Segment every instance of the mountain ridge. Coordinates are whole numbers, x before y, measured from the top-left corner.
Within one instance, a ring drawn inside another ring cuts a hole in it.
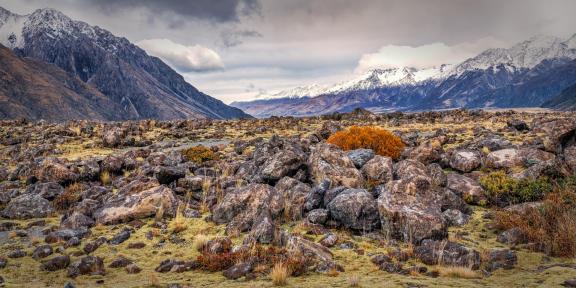
[[[30,57],[51,63],[78,77],[83,81],[94,86],[100,91],[122,106],[129,119],[147,119],[151,118],[165,120],[187,118],[211,118],[215,119],[246,118],[251,117],[237,108],[231,107],[203,93],[185,81],[183,77],[159,59],[148,55],[145,51],[124,38],[115,36],[108,31],[96,26],[92,26],[84,22],[71,19],[56,9],[39,9],[28,15],[18,15],[3,9],[0,14],[0,42],[12,48],[16,54],[22,57]],[[6,31],[10,28],[21,28],[21,31]],[[6,35],[14,35],[15,39],[11,42]],[[21,23],[9,26],[5,23]]]

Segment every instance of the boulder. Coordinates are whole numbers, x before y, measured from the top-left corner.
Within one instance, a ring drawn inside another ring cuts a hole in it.
[[[324,197],[326,192],[330,187],[332,183],[326,179],[322,181],[317,185],[315,185],[307,196],[304,205],[304,211],[311,211],[315,209],[324,207]]]
[[[389,157],[385,157],[377,155],[375,156],[364,165],[361,170],[363,175],[365,176],[368,181],[373,182],[379,184],[384,184],[393,180],[393,160]]]
[[[474,270],[479,269],[481,262],[480,255],[477,251],[457,243],[446,241],[438,241],[427,239],[422,242],[422,244],[414,249],[415,256],[427,265],[443,265],[452,266],[469,267]]]
[[[438,198],[439,192],[420,176],[416,176],[410,179],[395,180],[384,186],[379,186],[379,197],[377,203],[383,231],[389,237],[415,243],[419,243],[424,239],[443,239],[447,237],[447,226],[441,212],[441,203]]]
[[[422,163],[416,160],[406,159],[408,160],[403,160],[399,162],[394,165],[394,171],[395,179],[407,179],[418,178],[427,181],[429,184],[433,182],[428,173],[426,166]]]
[[[53,251],[52,247],[50,245],[46,244],[47,245],[41,245],[35,248],[32,254],[32,258],[36,259],[36,260],[47,257],[51,255],[52,255]]]
[[[329,248],[332,247],[337,244],[338,238],[337,234],[333,233],[330,232],[330,233],[325,234],[319,242],[322,245]]]
[[[228,223],[226,231],[243,232],[250,230],[255,220],[263,211],[268,210],[272,218],[278,216],[283,209],[284,202],[283,197],[274,187],[266,184],[250,184],[250,185],[236,189],[226,194],[213,210],[212,219],[215,223],[222,224]]]
[[[255,220],[252,226],[251,230],[249,234],[250,239],[253,239],[259,243],[264,244],[270,244],[274,239],[275,231],[276,227],[274,223],[270,214],[269,210],[264,210]]]
[[[95,221],[91,218],[79,212],[74,211],[70,216],[69,216],[62,220],[60,227],[66,229],[77,229],[85,227],[85,228],[89,228],[95,225]]]
[[[113,238],[109,240],[109,243],[112,245],[118,245],[124,242],[129,239],[131,235],[130,230],[126,229],[124,229],[124,230],[114,236],[113,237]]]
[[[325,209],[314,209],[308,213],[307,218],[308,222],[315,224],[319,224],[321,225],[325,223],[328,219],[329,215],[329,211]]]
[[[471,172],[477,168],[481,165],[481,160],[480,153],[476,151],[472,150],[462,150],[453,152],[450,158],[449,163],[452,168],[465,173]]]
[[[244,262],[242,263],[238,263],[227,269],[223,272],[223,275],[228,279],[234,280],[239,278],[245,276],[252,271],[253,267],[252,263],[248,262]]]
[[[485,166],[489,168],[498,169],[511,169],[515,167],[522,166],[522,160],[518,154],[518,150],[513,148],[507,148],[509,149],[504,149],[491,152],[486,156]]]
[[[61,256],[57,256],[45,261],[41,264],[41,269],[45,271],[56,271],[64,269],[68,267],[70,263],[70,257],[67,255],[63,255]]]
[[[447,185],[447,177],[440,165],[436,163],[432,163],[427,166],[427,171],[430,176],[432,181],[431,184],[435,186],[444,187]]]
[[[107,200],[102,208],[95,212],[95,218],[97,223],[109,224],[114,223],[125,222],[136,219],[148,217],[156,214],[159,209],[163,209],[165,215],[170,215],[174,216],[178,203],[171,189],[164,186],[160,186],[130,195],[117,194],[113,197]]]
[[[284,200],[284,215],[290,219],[295,221],[301,219],[303,215],[304,205],[310,192],[311,188],[308,184],[305,184],[295,179],[288,177],[283,177],[275,186],[276,191],[282,195]]]
[[[85,256],[70,265],[68,269],[68,276],[72,278],[76,278],[77,276],[84,275],[105,275],[104,264],[102,258],[93,256]]]
[[[453,209],[446,209],[442,214],[448,226],[460,226],[465,225],[467,222],[468,224],[469,216],[463,213],[459,210]]]
[[[38,183],[28,186],[26,190],[25,194],[35,194],[40,196],[50,201],[54,200],[56,197],[64,192],[64,188],[56,182],[49,182],[47,183]]]
[[[502,232],[497,236],[497,241],[508,245],[514,245],[521,244],[526,242],[526,238],[523,233],[518,227],[514,227],[514,228],[509,229]]]
[[[486,202],[487,200],[484,190],[477,181],[471,178],[461,175],[457,173],[451,173],[447,175],[447,188],[449,189],[466,201],[467,203],[474,204],[481,204]]]
[[[302,238],[297,236],[289,236],[287,240],[286,247],[287,250],[293,253],[296,253],[304,256],[309,257],[315,261],[320,262],[333,262],[333,255],[331,251],[327,248],[321,245]]]
[[[104,147],[108,147],[113,148],[121,145],[123,137],[125,137],[125,131],[117,127],[114,127],[110,129],[106,129],[102,137],[102,142]]]
[[[507,122],[507,126],[512,129],[521,132],[530,130],[529,129],[529,127],[527,123],[521,120],[517,119],[513,119],[508,121]]]
[[[11,219],[20,219],[43,218],[48,216],[54,213],[54,210],[50,202],[39,195],[33,194],[25,194],[12,199],[8,204],[2,212],[2,216]]]
[[[437,139],[427,141],[419,145],[413,149],[408,153],[408,159],[410,159],[427,164],[440,161],[443,151],[442,146],[442,142]]]
[[[375,200],[369,192],[363,189],[346,189],[336,196],[327,206],[331,218],[337,221],[345,227],[350,229],[367,232],[378,228],[380,224],[379,222],[378,209]]]
[[[338,186],[340,185],[352,188],[356,188],[362,186],[364,180],[360,171],[356,169],[355,165],[345,153],[337,147],[331,144],[321,143],[314,147],[308,161],[308,169],[310,172],[313,181],[318,184],[325,179],[329,179],[333,185]]]
[[[517,258],[516,252],[508,249],[498,249],[490,251],[485,268],[488,272],[492,272],[498,269],[513,269],[517,263],[518,259]]]
[[[546,151],[557,154],[561,154],[564,148],[575,142],[576,134],[576,122],[572,118],[568,117],[569,118],[551,119],[536,119],[532,125],[533,129],[533,133],[543,135],[543,143]]]
[[[171,167],[161,166],[156,168],[155,175],[157,179],[160,184],[165,184],[167,185],[173,182],[185,177],[186,175],[186,170],[182,167]]]
[[[263,163],[260,173],[263,180],[270,182],[275,182],[286,176],[292,176],[302,167],[306,165],[306,154],[295,145],[291,145],[274,154]]]
[[[111,155],[104,158],[101,163],[101,171],[107,171],[111,173],[118,174],[122,173],[122,169],[124,168],[124,159],[120,157]]]
[[[347,155],[354,164],[356,168],[360,169],[361,168],[370,160],[375,156],[375,152],[371,149],[358,149],[354,150],[347,151]]]

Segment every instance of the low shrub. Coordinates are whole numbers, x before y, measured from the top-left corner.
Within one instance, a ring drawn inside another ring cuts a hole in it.
[[[572,257],[576,256],[576,190],[574,186],[560,186],[553,192],[548,194],[540,207],[527,209],[524,213],[520,213],[504,211],[498,211],[494,221],[495,227],[501,230],[505,230],[513,228],[518,228],[527,242],[534,243],[534,247],[552,256],[563,257]]]
[[[508,177],[504,171],[496,171],[480,178],[480,184],[485,189],[486,195],[492,204],[500,206],[540,200],[554,189],[549,178],[543,177],[533,180],[518,180]]]
[[[335,133],[328,138],[327,142],[335,145],[346,151],[363,148],[374,150],[376,154],[393,158],[398,159],[405,146],[405,145],[399,137],[382,128],[371,126],[353,126],[349,128]]]
[[[218,158],[217,154],[210,149],[204,146],[196,146],[184,150],[181,152],[184,158],[188,161],[189,161],[193,162],[197,164],[201,164],[207,161],[215,160],[219,159]]]

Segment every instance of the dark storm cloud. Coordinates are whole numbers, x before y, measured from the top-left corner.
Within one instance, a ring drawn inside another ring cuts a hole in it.
[[[113,13],[119,9],[144,8],[148,9],[152,14],[159,13],[167,13],[182,16],[217,22],[237,22],[241,16],[256,14],[260,12],[260,4],[258,0],[194,0],[190,1],[174,0],[82,0],[103,10],[108,13]],[[174,26],[179,26],[183,25],[180,19],[170,23]]]

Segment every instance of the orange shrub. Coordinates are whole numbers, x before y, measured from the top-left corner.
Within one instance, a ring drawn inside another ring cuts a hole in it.
[[[338,146],[344,150],[351,150],[363,148],[374,150],[376,154],[397,159],[400,155],[405,146],[401,139],[383,128],[372,126],[353,126],[345,130],[337,132],[328,138],[328,143]]]

